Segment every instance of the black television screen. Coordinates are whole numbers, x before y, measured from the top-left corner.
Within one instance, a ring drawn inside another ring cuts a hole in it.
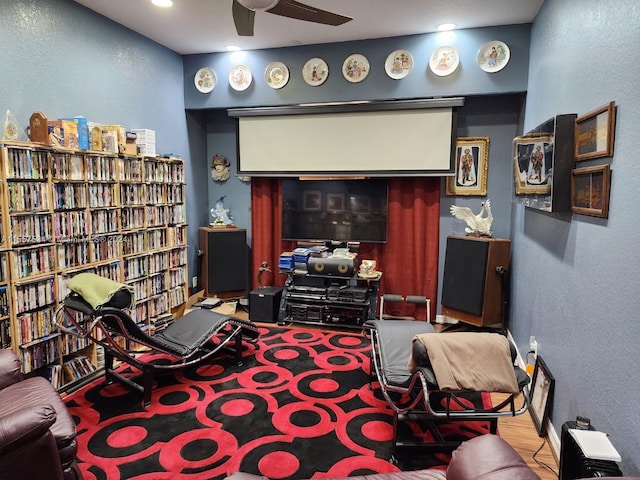
[[[387,239],[388,189],[387,179],[342,180],[311,180],[283,179],[282,226],[282,240],[313,240],[342,242],[385,243]]]

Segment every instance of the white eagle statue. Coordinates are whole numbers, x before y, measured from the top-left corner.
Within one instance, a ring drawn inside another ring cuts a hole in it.
[[[469,207],[462,207],[454,205],[450,206],[450,212],[455,218],[466,221],[467,226],[464,231],[469,235],[478,236],[484,236],[491,237],[491,227],[493,219],[490,204],[490,200],[487,200],[481,204],[480,211],[476,216]]]

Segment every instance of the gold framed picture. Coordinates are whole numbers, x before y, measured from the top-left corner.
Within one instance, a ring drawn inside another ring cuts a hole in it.
[[[487,196],[487,190],[488,163],[489,149],[489,137],[458,137],[455,149],[455,175],[447,177],[446,182],[446,195],[453,196]]]
[[[516,195],[529,194],[551,194],[551,186],[553,162],[553,135],[526,135],[514,138],[514,171],[515,191]]]

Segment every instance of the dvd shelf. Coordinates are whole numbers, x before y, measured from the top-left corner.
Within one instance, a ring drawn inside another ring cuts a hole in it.
[[[56,330],[54,315],[57,308],[68,293],[67,280],[80,272],[91,272],[134,287],[136,303],[131,313],[133,318],[152,332],[164,328],[174,320],[174,312],[187,301],[187,230],[185,208],[184,164],[180,158],[122,156],[107,152],[68,150],[27,143],[6,143],[0,144],[0,348],[11,348],[21,355],[23,373],[44,375],[59,389],[92,373],[100,364],[101,353],[86,339]]]

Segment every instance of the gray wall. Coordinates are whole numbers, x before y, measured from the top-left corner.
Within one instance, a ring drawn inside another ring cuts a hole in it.
[[[640,173],[637,151],[640,135],[637,123],[640,111],[637,83],[640,78],[640,64],[635,60],[640,39],[640,4],[635,0],[618,0],[603,2],[596,0],[546,0],[532,28],[530,72],[524,129],[529,129],[558,113],[584,114],[615,99],[618,106],[614,157],[578,163],[579,167],[609,162],[613,171],[609,219],[575,215],[567,222],[518,206],[514,207],[513,243],[514,247],[513,316],[518,319],[513,334],[522,342],[530,335],[537,336],[540,352],[556,379],[556,390],[552,420],[555,428],[579,415],[590,417],[595,427],[611,434],[611,440],[623,458],[622,471],[628,475],[640,475],[640,420],[637,414],[640,400],[640,362],[638,313],[640,309],[640,260],[636,244],[640,229],[635,212],[638,196],[637,183]]]

